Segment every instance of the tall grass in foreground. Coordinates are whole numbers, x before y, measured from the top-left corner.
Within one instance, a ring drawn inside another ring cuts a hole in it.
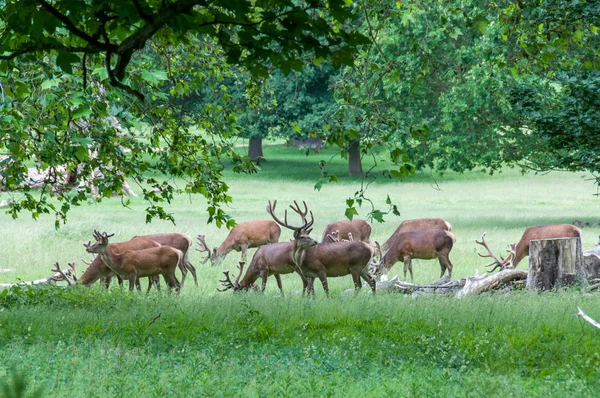
[[[234,269],[240,254],[232,252],[220,269],[198,264],[201,256],[195,251],[191,257],[199,272],[200,286],[196,289],[189,278],[180,296],[152,293],[147,296],[110,289],[19,289],[0,293],[0,379],[11,379],[12,368],[24,374],[32,391],[41,388],[48,396],[275,396],[592,396],[599,389],[600,332],[574,317],[578,304],[594,318],[600,318],[598,296],[586,296],[576,291],[541,294],[503,292],[462,300],[446,297],[412,299],[401,295],[342,295],[343,290],[353,285],[350,277],[328,279],[334,298],[326,301],[320,283],[316,283],[317,300],[299,298],[300,282],[298,276],[283,276],[285,299],[280,297],[274,280],[269,280],[266,294],[216,292],[223,268]],[[458,240],[450,256],[455,266],[454,277],[471,276],[486,263],[476,255],[476,240],[485,230],[490,247],[497,253],[519,239],[526,226],[577,220],[600,221],[595,185],[583,174],[553,173],[545,175],[525,175],[509,170],[492,177],[479,173],[435,175],[424,173],[405,181],[377,182],[367,191],[381,209],[387,195],[400,207],[401,217],[387,216],[385,224],[374,224],[374,238],[383,242],[403,219],[437,215],[450,221]],[[178,225],[162,222],[144,224],[144,202],[137,197],[127,209],[117,199],[75,208],[68,223],[56,232],[50,218],[40,220],[0,218],[0,228],[5,231],[0,248],[0,268],[15,268],[14,272],[0,274],[1,282],[36,279],[47,275],[53,262],[77,261],[80,272],[85,267],[79,259],[88,257],[81,243],[92,239],[93,228],[115,234],[115,240],[126,240],[135,235],[161,232],[204,233],[210,246],[218,245],[229,232],[206,223],[205,203],[198,197],[180,196],[166,209],[174,214]],[[266,201],[277,199],[282,207],[292,200],[306,200],[315,215],[315,239],[329,222],[342,219],[346,200],[357,190],[357,179],[346,178],[317,192],[312,188],[319,172],[315,161],[331,156],[327,152],[308,158],[292,148],[265,147],[268,162],[257,176],[227,176],[234,202],[227,210],[238,222],[269,217],[265,210]],[[440,275],[437,261],[416,261],[414,265],[415,282],[431,282]],[[595,246],[600,227],[584,228],[583,248]],[[333,171],[342,177],[345,165],[336,159]],[[283,231],[281,240],[289,240],[291,231]],[[401,273],[400,263],[390,273]]]

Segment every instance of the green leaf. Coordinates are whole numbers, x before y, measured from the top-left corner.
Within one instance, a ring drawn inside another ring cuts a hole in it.
[[[346,218],[347,218],[350,220],[352,220],[355,215],[358,215],[358,213],[356,209],[353,207],[351,207],[346,209],[345,214]]]
[[[167,75],[165,71],[159,70],[149,70],[145,69],[141,71],[141,73],[142,79],[149,83],[156,84],[162,81],[168,80],[167,79]]]
[[[52,79],[46,80],[43,82],[42,81],[41,88],[44,90],[59,86],[60,82],[60,79],[56,78]]]
[[[92,111],[89,106],[84,105],[78,108],[74,111],[72,115],[72,119],[78,119],[83,117],[87,117],[91,115]]]
[[[72,75],[72,64],[81,62],[80,57],[76,54],[71,53],[67,52],[59,52],[59,53],[56,59],[56,64],[65,72]]]
[[[370,214],[373,218],[375,220],[379,222],[380,223],[384,223],[383,216],[387,214],[379,210],[375,210],[370,213]]]

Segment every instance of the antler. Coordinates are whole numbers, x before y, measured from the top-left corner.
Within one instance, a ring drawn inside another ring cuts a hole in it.
[[[76,269],[75,262],[68,262],[68,265],[71,269],[72,276],[74,281],[77,282],[77,274]]]
[[[50,270],[54,272],[60,274],[60,276],[55,275],[52,279],[56,281],[60,281],[65,280],[69,285],[73,285],[67,276],[67,274],[61,270],[58,262],[56,262],[53,269]],[[67,273],[69,273],[68,269]]]
[[[339,230],[336,230],[329,234],[327,234],[327,237],[333,242],[338,242],[340,241],[339,236]]]
[[[202,252],[201,253],[205,251],[207,252],[207,256],[205,258],[201,263],[204,264],[209,260],[211,259],[211,252],[207,245],[205,241],[205,235],[198,234],[197,239],[200,246],[200,249],[195,249],[200,252]]]
[[[487,267],[494,266],[489,272],[493,272],[494,271],[498,268],[503,269],[504,267],[504,258],[500,257],[501,260],[498,260],[488,246],[485,241],[486,232],[485,231],[482,235],[482,240],[480,241],[475,240],[477,244],[481,245],[488,251],[488,255],[485,255],[478,253],[479,256],[485,258],[493,258],[495,261],[489,264],[485,266]]]
[[[298,227],[291,225],[287,222],[287,209],[285,210],[284,215],[284,220],[279,219],[275,214],[275,208],[277,203],[276,199],[271,206],[271,201],[268,202],[267,211],[273,218],[278,224],[289,229],[299,231],[303,230],[307,231],[314,223],[314,217],[312,211],[310,211],[311,221],[307,223],[306,216],[308,214],[308,210],[305,200],[303,203],[306,210],[302,211],[296,201],[294,201],[295,207],[291,205],[289,207],[301,216],[303,224],[302,226]]]
[[[243,269],[245,264],[244,262],[240,262],[238,266],[239,273],[236,278],[235,282],[232,282],[229,274],[229,270],[223,271],[224,274],[226,279],[220,280],[221,284],[226,288],[222,289],[217,288],[218,292],[223,292],[228,290],[231,289],[235,290],[239,289],[239,280],[242,274]]]
[[[348,232],[348,240],[343,240],[346,241],[354,241],[354,239],[351,232]]]

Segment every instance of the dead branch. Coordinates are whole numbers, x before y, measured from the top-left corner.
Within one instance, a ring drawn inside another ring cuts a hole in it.
[[[591,324],[597,328],[600,328],[600,323],[599,323],[587,315],[578,307],[578,313],[575,315],[578,317],[582,317],[583,319]]]

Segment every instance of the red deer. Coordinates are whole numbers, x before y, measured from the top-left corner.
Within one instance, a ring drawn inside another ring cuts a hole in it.
[[[180,285],[175,276],[175,270],[180,265],[183,260],[183,254],[180,250],[167,246],[161,246],[138,250],[130,250],[119,253],[113,250],[108,243],[108,238],[114,235],[101,234],[97,231],[94,231],[95,243],[88,242],[85,246],[87,252],[99,254],[106,265],[122,278],[129,281],[129,289],[133,290],[137,278],[142,277],[148,277],[162,274],[170,290],[174,288],[179,291]]]
[[[282,295],[284,295],[280,275],[293,273],[298,269],[293,259],[293,242],[280,242],[261,246],[254,255],[249,267],[241,281],[239,280],[243,266],[240,261],[240,272],[235,282],[231,282],[227,270],[225,273],[226,279],[222,281],[226,289],[233,289],[234,291],[251,289],[259,276],[262,280],[262,285],[261,289],[264,293],[268,276],[274,275]]]
[[[361,277],[369,284],[375,293],[376,287],[376,282],[368,273],[368,266],[372,259],[374,251],[372,247],[364,242],[356,241],[333,243],[318,243],[309,236],[314,219],[311,211],[311,221],[307,221],[308,208],[304,201],[304,212],[294,200],[295,207],[290,205],[291,209],[301,216],[303,224],[299,226],[292,226],[287,221],[287,209],[285,213],[284,220],[280,220],[275,214],[276,200],[272,206],[270,200],[266,210],[278,224],[294,231],[293,252],[294,263],[300,268],[304,286],[304,292],[308,291],[314,296],[314,279],[319,277],[328,298],[330,294],[326,277],[338,277],[351,274],[356,288],[362,288]]]
[[[372,229],[371,225],[366,221],[358,219],[351,220],[344,220],[328,224],[322,236],[322,243],[336,241],[328,236],[333,234],[338,230],[338,241],[349,240],[354,240],[366,242],[369,242]]]
[[[103,280],[107,289],[109,288],[113,277],[117,276],[119,285],[122,286],[122,279],[113,272],[105,263],[100,256],[96,256],[92,262],[83,261],[88,267],[84,272],[79,279],[79,282],[86,287],[90,287],[92,284],[101,279]],[[160,284],[158,276],[154,276],[149,278],[147,293],[149,291],[154,283],[159,291],[160,289]],[[139,279],[136,282],[136,286],[140,291]],[[149,246],[153,248],[157,246]]]
[[[451,224],[444,220],[440,218],[418,218],[420,219],[407,220],[403,221],[393,234],[390,237],[382,246],[381,249],[385,251],[389,250],[390,246],[395,240],[400,233],[407,232],[421,231],[425,230],[434,229],[438,229],[450,231],[452,230]]]
[[[224,260],[228,253],[234,250],[241,251],[241,261],[246,263],[247,251],[250,248],[255,248],[267,244],[278,242],[281,231],[280,227],[274,222],[270,220],[253,220],[255,221],[244,222],[237,225],[232,229],[227,237],[219,247],[215,248],[211,251],[205,241],[205,235],[198,235],[197,238],[201,247],[198,251],[202,252],[206,251],[207,255],[203,263],[211,259],[211,265],[218,265]]]
[[[413,258],[420,259],[433,259],[438,258],[441,269],[440,279],[447,269],[449,278],[452,277],[453,266],[449,258],[449,254],[456,240],[455,236],[451,232],[440,229],[430,229],[428,230],[400,233],[394,242],[376,266],[376,274],[386,273],[398,261],[404,262],[404,279],[406,279],[407,269],[410,273],[411,281],[413,280],[412,266],[411,262]]]
[[[492,257],[494,262],[486,266],[495,266],[489,271],[492,272],[498,268],[502,269],[509,268],[516,268],[520,261],[529,255],[529,241],[534,240],[553,239],[562,238],[581,237],[581,230],[575,226],[568,224],[553,224],[542,226],[534,226],[526,228],[520,240],[516,245],[512,244],[512,255],[504,259],[498,260],[484,242],[483,238],[485,234],[482,237],[482,242],[475,241],[484,246],[488,251],[488,255],[479,255],[483,257]]]
[[[184,256],[182,264],[180,264],[180,269],[182,273],[181,287],[183,287],[187,274],[188,270],[191,272],[196,286],[198,286],[196,271],[195,267],[191,263],[189,259],[189,251],[193,244],[192,238],[188,235],[177,233],[164,233],[162,234],[155,234],[139,236],[135,236],[132,240],[137,239],[149,239],[161,245],[169,246],[181,250]]]

